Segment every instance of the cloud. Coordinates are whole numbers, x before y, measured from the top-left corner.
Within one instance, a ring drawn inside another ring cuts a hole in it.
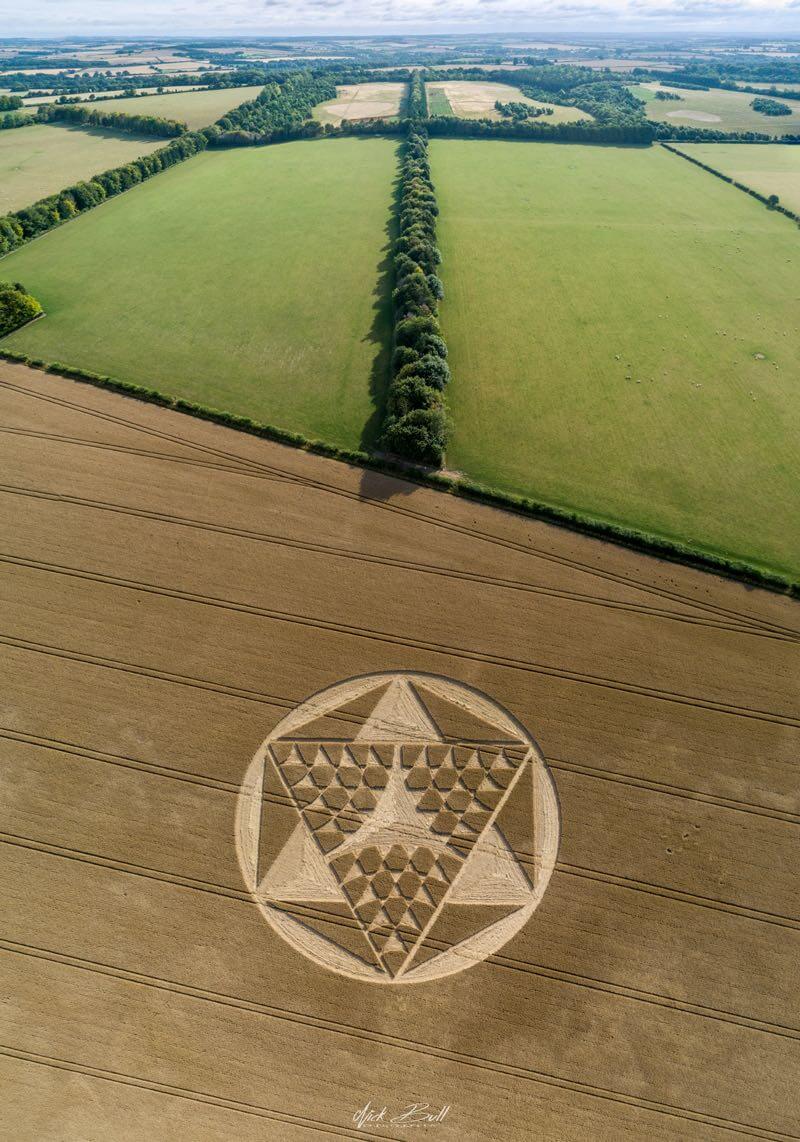
[[[549,0],[358,0],[259,0],[195,0],[190,5],[184,0],[25,0],[0,0],[0,26],[18,36],[204,35],[385,34],[393,31],[438,34],[466,31],[558,32],[563,36],[597,33],[605,27],[613,31],[659,26],[665,34],[683,28],[705,28],[733,35],[748,31],[769,37],[800,32],[800,0]]]

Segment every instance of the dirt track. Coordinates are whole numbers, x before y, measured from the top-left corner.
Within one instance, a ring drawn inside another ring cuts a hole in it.
[[[0,370],[2,620],[3,888],[11,903],[1,940],[4,1119],[14,1140],[275,1139],[406,1136],[400,1127],[355,1128],[351,1117],[366,1102],[451,1104],[448,1118],[423,1132],[435,1140],[788,1138],[799,1136],[800,1004],[795,980],[800,949],[797,651],[800,611],[788,600],[82,386],[2,363]],[[236,794],[256,749],[280,719],[307,696],[348,677],[387,670],[438,673],[478,689],[509,710],[532,734],[550,765],[562,809],[559,860],[541,904],[519,934],[487,960],[458,975],[398,990],[350,981],[303,958],[267,925],[242,882],[233,839]]]

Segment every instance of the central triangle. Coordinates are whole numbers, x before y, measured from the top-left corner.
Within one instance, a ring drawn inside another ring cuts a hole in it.
[[[413,741],[428,742],[441,740],[441,735],[424,706],[408,683],[403,679],[396,679],[382,695],[356,736],[354,740],[366,742]]]

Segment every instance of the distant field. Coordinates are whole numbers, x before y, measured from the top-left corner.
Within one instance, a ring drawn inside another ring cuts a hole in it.
[[[598,70],[608,69],[613,72],[623,73],[632,71],[637,68],[665,70],[674,70],[677,65],[668,63],[658,60],[639,58],[619,58],[613,57],[601,59],[583,59],[579,58],[559,61]]]
[[[238,105],[254,98],[263,90],[263,86],[252,86],[216,90],[184,91],[127,99],[122,99],[102,103],[102,110],[130,114],[144,114],[173,119],[186,123],[192,129],[197,129],[211,124]]]
[[[0,131],[0,213],[22,208],[67,186],[154,150],[166,143],[160,139],[117,135],[104,130],[84,130],[37,124],[11,130]]]
[[[680,150],[766,195],[777,194],[782,204],[796,212],[800,212],[800,148],[791,145],[769,144],[680,144]]]
[[[433,174],[440,204],[439,230],[446,294],[441,313],[455,379],[449,393],[456,427],[447,466],[497,487],[796,574],[800,560],[787,525],[797,502],[796,442],[800,433],[800,331],[797,320],[800,237],[787,220],[666,151],[448,140],[432,142]]]
[[[368,83],[364,84],[337,87],[337,98],[322,104],[315,108],[313,114],[315,118],[324,123],[332,123],[338,126],[344,119],[387,118],[396,118],[400,114],[403,101],[407,92],[407,83]]]
[[[395,145],[384,139],[346,139],[202,154],[117,197],[11,255],[0,263],[0,277],[23,281],[44,304],[48,317],[4,340],[4,346],[101,372],[355,448],[374,410],[370,386],[381,388],[388,337],[383,296],[377,294],[395,171]]]
[[[800,133],[800,103],[793,101],[788,104],[793,110],[791,115],[772,117],[754,111],[749,105],[756,96],[751,93],[718,90],[692,91],[653,83],[631,86],[630,91],[646,101],[646,114],[651,120],[679,126],[689,126],[721,131],[754,131],[775,136]],[[659,88],[679,96],[679,101],[660,101],[653,97]]]
[[[780,83],[768,84],[750,83],[745,86],[750,86],[767,93],[773,88],[780,92],[800,93],[800,84],[796,83]]]
[[[582,120],[590,120],[592,116],[581,110],[538,101],[525,97],[518,88],[511,85],[476,81],[439,81],[426,84],[429,106],[432,114],[454,115],[461,118],[485,118],[497,120],[502,118],[495,108],[495,102],[520,102],[537,107],[553,107],[553,116],[543,117],[540,122],[552,124]]]

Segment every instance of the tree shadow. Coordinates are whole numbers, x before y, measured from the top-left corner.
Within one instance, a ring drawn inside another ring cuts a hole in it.
[[[381,250],[382,257],[377,267],[377,278],[373,296],[373,321],[370,329],[364,340],[376,346],[376,354],[371,367],[369,389],[372,411],[363,428],[359,445],[360,450],[369,453],[373,452],[380,433],[385,413],[386,397],[390,375],[393,332],[393,317],[391,295],[393,287],[393,263],[394,245],[397,237],[401,184],[399,169],[400,149],[399,144],[396,151],[397,168],[392,185],[389,217],[384,229],[385,243]]]

